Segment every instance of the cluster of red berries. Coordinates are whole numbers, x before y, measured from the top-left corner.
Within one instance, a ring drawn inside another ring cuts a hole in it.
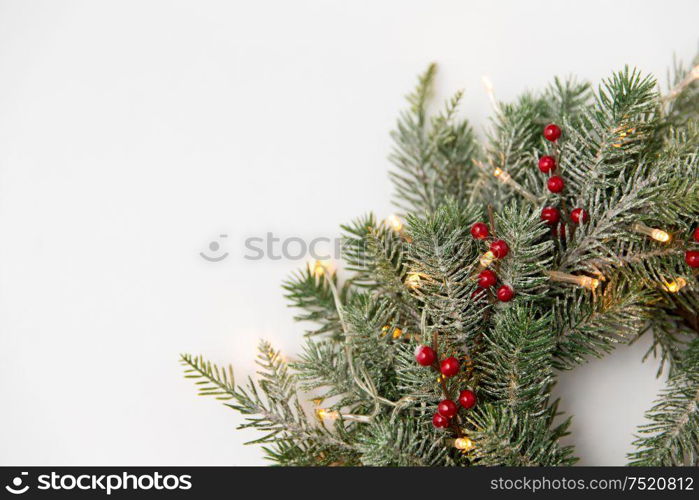
[[[433,417],[433,425],[438,428],[445,428],[449,426],[451,420],[458,412],[458,408],[455,402],[449,399],[445,399],[439,403],[437,412]],[[437,360],[436,352],[430,346],[422,345],[415,350],[415,358],[418,364],[422,366],[434,366]],[[439,370],[444,377],[451,377],[457,375],[460,369],[460,363],[456,357],[451,356],[446,358],[439,363]],[[470,390],[464,390],[460,392],[458,400],[461,407],[465,409],[471,409],[476,403],[476,396],[474,392]]]
[[[687,250],[685,253],[685,261],[688,266],[694,268],[699,268],[699,251],[695,250]],[[694,242],[699,242],[699,227],[696,227],[693,233],[693,238]]]
[[[491,287],[497,283],[497,275],[491,270],[487,269],[478,274],[478,284],[480,289],[474,292],[474,297],[481,297],[482,291]],[[495,258],[500,259],[504,258],[509,252],[509,245],[503,240],[496,240],[490,243],[489,249]],[[480,222],[476,222],[471,228],[471,235],[476,239],[486,239],[489,235],[489,230],[487,224]],[[496,293],[498,299],[503,302],[509,302],[514,296],[514,290],[509,285],[501,285],[498,289]]]
[[[437,411],[434,415],[432,421],[434,426],[438,428],[447,428],[449,425],[452,418],[455,417],[458,412],[458,408],[456,403],[449,399],[445,399],[438,404]],[[477,400],[474,392],[468,389],[460,392],[458,400],[459,404],[462,408],[467,410],[475,406]]]
[[[547,206],[542,209],[541,215],[541,219],[551,226],[553,226],[559,222],[562,217],[558,208],[551,206]],[[556,170],[557,165],[555,157],[548,155],[540,157],[538,165],[541,172],[549,174]],[[557,175],[553,175],[548,178],[547,184],[548,190],[554,193],[558,193],[562,191],[565,185],[563,178]],[[543,134],[545,138],[551,142],[555,142],[561,136],[561,130],[556,124],[549,124],[544,129]],[[570,216],[573,223],[580,224],[587,222],[589,218],[588,213],[582,208],[576,208],[571,211]]]
[[[539,161],[539,169],[544,173],[551,174],[556,168],[556,159],[552,156],[542,156]],[[564,179],[557,175],[551,175],[546,183],[549,190],[554,193],[559,193],[564,189],[565,185]],[[549,124],[543,129],[543,134],[546,139],[551,142],[555,142],[561,135],[561,130],[556,124]]]

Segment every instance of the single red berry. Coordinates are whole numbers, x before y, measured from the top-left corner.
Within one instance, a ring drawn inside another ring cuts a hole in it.
[[[561,136],[561,129],[557,125],[553,124],[549,124],[544,128],[543,133],[544,137],[549,141],[554,142]]]
[[[566,226],[562,224],[563,225],[561,225],[557,227],[552,227],[552,235],[560,237],[562,239],[566,239]]]
[[[479,287],[484,288],[488,288],[496,284],[497,278],[496,274],[492,271],[487,269],[478,274],[478,283]]]
[[[449,419],[438,413],[435,413],[432,420],[434,427],[439,428],[447,428],[449,425]]]
[[[699,227],[698,227],[694,229],[693,237],[695,242],[699,242]]]
[[[471,298],[476,302],[480,302],[485,300],[487,297],[487,293],[484,289],[480,288],[476,288],[471,294]]]
[[[470,232],[474,239],[484,239],[488,237],[489,233],[488,226],[484,223],[478,222],[472,225]]]
[[[589,218],[588,213],[584,209],[580,208],[576,208],[571,211],[571,218],[574,223],[579,224],[587,222]]]
[[[550,225],[556,224],[560,219],[560,211],[556,208],[551,206],[547,206],[542,209],[541,215],[541,219]]]
[[[514,296],[514,290],[510,286],[504,285],[498,289],[497,294],[498,299],[502,302],[509,302]]]
[[[422,366],[429,366],[433,364],[436,360],[436,353],[432,348],[428,346],[422,345],[417,348],[415,352],[415,358],[418,363]]]
[[[509,247],[505,241],[501,240],[496,240],[490,244],[490,250],[496,258],[501,259],[507,255],[509,251]]]
[[[458,410],[456,404],[451,400],[447,399],[440,402],[438,406],[438,413],[444,417],[448,419],[452,418],[456,415]]]
[[[469,409],[476,405],[477,400],[476,396],[474,392],[470,390],[465,390],[460,392],[459,398],[459,402],[463,409]]]
[[[699,266],[699,251],[688,250],[685,254],[685,261],[687,265],[693,268],[698,268]]]
[[[538,166],[541,172],[546,173],[553,172],[556,168],[556,161],[554,157],[546,155],[547,156],[543,156],[539,159]]]
[[[560,193],[563,189],[565,184],[563,178],[559,176],[551,176],[547,182],[547,186],[550,191],[554,193]]]
[[[459,370],[460,366],[459,362],[456,358],[452,356],[447,358],[442,361],[440,366],[440,370],[443,375],[447,377],[451,377],[457,374]]]

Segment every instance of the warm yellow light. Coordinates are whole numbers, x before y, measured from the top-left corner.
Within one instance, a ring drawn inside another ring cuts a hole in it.
[[[497,102],[495,98],[494,87],[492,82],[488,76],[484,75],[482,77],[482,82],[486,93],[493,107],[497,112],[498,106]]]
[[[402,329],[398,328],[395,328],[393,332],[392,336],[394,339],[398,339],[402,336],[403,332]]]
[[[664,285],[665,290],[672,293],[676,293],[680,290],[687,285],[687,281],[683,278],[680,277],[671,282],[666,282]]]
[[[594,290],[599,286],[600,282],[598,279],[585,276],[580,276],[579,279],[578,284],[583,287],[592,290]]]
[[[316,409],[316,415],[319,420],[324,420],[326,419],[331,420],[335,420],[339,417],[339,413],[336,411],[326,409],[322,408],[318,408],[320,409]]]
[[[671,241],[671,235],[665,231],[655,228],[651,228],[641,223],[637,223],[632,226],[632,230],[639,233],[644,234],[648,236],[657,241],[665,243]]]
[[[480,265],[485,268],[487,268],[495,259],[495,255],[490,251],[486,251],[480,258]]]
[[[588,289],[594,291],[601,283],[600,279],[590,277],[583,275],[575,275],[554,271],[549,271],[547,273],[552,281],[574,284]],[[603,280],[603,276],[600,273],[599,277]]]
[[[465,452],[472,450],[475,446],[474,442],[469,438],[465,437],[455,439],[454,443],[454,447]]]
[[[403,227],[403,223],[400,219],[399,217],[394,214],[392,215],[391,215],[386,219],[386,223],[396,232],[400,233],[402,231]]]
[[[387,335],[390,328],[388,325],[386,325],[382,327],[382,331],[381,336],[383,337]]]
[[[312,265],[308,265],[311,267],[313,275],[316,277],[320,277],[325,275],[326,273],[331,274],[333,270],[333,266],[332,261],[328,260],[315,260]]]
[[[420,277],[418,273],[411,273],[407,276],[406,281],[406,285],[411,288],[415,289],[419,287],[421,281]]]
[[[671,238],[669,234],[666,232],[662,230],[658,229],[653,229],[651,232],[651,237],[656,240],[662,242],[668,242]]]
[[[446,379],[445,375],[441,374],[439,374],[436,379],[438,383],[440,383],[446,380]]]
[[[493,175],[502,182],[505,183],[509,183],[511,179],[511,178],[510,174],[509,174],[500,168],[496,167],[493,172]]]

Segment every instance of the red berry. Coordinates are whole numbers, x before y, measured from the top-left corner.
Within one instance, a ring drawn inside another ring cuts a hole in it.
[[[476,302],[484,301],[487,297],[487,293],[484,289],[480,288],[476,288],[471,294],[471,298]]]
[[[541,219],[547,223],[547,224],[552,225],[556,223],[560,220],[560,211],[556,208],[551,206],[547,206],[542,209],[541,215]]]
[[[440,370],[443,375],[447,377],[451,377],[457,374],[459,370],[460,366],[459,362],[456,358],[452,356],[447,358],[442,361],[440,366]]]
[[[474,239],[485,239],[489,234],[488,226],[484,223],[478,222],[472,225],[470,232]]]
[[[449,425],[449,419],[445,417],[438,413],[435,413],[432,420],[434,427],[439,428],[447,428]]]
[[[459,398],[459,402],[463,409],[469,409],[475,406],[477,400],[474,392],[470,390],[465,390],[460,392]]]
[[[498,299],[502,302],[509,302],[514,296],[514,290],[510,286],[504,285],[498,289],[497,294]]]
[[[496,240],[490,244],[490,250],[496,258],[501,259],[507,255],[509,251],[509,247],[505,241],[501,240]]]
[[[699,242],[699,227],[698,227],[694,229],[693,237],[695,242]]]
[[[544,128],[543,133],[544,137],[549,141],[554,142],[561,136],[561,129],[557,125],[553,124],[549,124]]]
[[[556,168],[556,159],[552,156],[543,156],[539,159],[538,166],[541,172],[546,173],[553,172]]]
[[[699,251],[688,250],[685,254],[685,261],[687,265],[693,268],[698,268],[699,266]]]
[[[457,413],[457,407],[455,403],[451,400],[446,399],[440,402],[438,406],[438,413],[444,417],[450,419],[454,417]]]
[[[579,224],[587,222],[589,218],[588,213],[584,209],[580,208],[576,208],[571,211],[571,218],[574,223]]]
[[[483,270],[478,276],[478,283],[479,287],[484,288],[488,288],[492,286],[496,283],[497,279],[496,275],[493,271],[489,270]]]
[[[557,228],[552,226],[552,235],[554,236],[558,236],[562,239],[566,239],[566,227],[565,225],[561,225]]]
[[[418,363],[423,366],[429,366],[433,364],[436,360],[436,353],[432,348],[428,346],[422,345],[417,348],[415,352],[415,358]]]
[[[561,192],[563,189],[565,184],[563,178],[559,176],[553,176],[548,179],[547,184],[549,191],[556,193]]]

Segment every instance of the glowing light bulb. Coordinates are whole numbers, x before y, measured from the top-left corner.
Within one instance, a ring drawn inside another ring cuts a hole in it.
[[[316,415],[319,420],[324,420],[326,419],[331,420],[335,420],[339,417],[339,413],[336,411],[326,409],[322,408],[318,408],[320,409],[316,409]]]
[[[646,235],[657,241],[665,243],[671,241],[671,235],[665,231],[655,228],[651,228],[641,223],[637,223],[632,226],[632,230],[639,233]]]
[[[309,266],[312,270],[312,272],[315,277],[319,277],[323,276],[327,273],[332,275],[333,270],[333,266],[332,261],[328,260],[315,260],[312,265],[310,263]]]
[[[504,183],[506,183],[510,182],[511,178],[510,174],[509,174],[500,168],[496,167],[493,172],[493,176],[497,178],[499,180]]]
[[[454,442],[454,447],[465,452],[472,450],[475,446],[474,442],[470,438],[466,437],[456,438]]]
[[[673,281],[664,283],[664,289],[671,293],[678,293],[681,289],[687,285],[687,281],[683,278],[679,277]]]
[[[547,273],[552,281],[575,284],[593,291],[600,285],[601,281],[604,277],[600,274],[599,279],[583,275],[575,275],[554,271],[550,271]]]
[[[492,106],[497,112],[498,106],[497,102],[495,98],[494,89],[493,83],[487,75],[483,75],[481,78],[485,91],[488,96]]]
[[[653,229],[651,232],[651,237],[656,240],[662,242],[668,242],[671,238],[669,234],[666,232],[662,230],[658,229]]]
[[[487,251],[481,256],[479,261],[481,266],[485,268],[486,268],[495,260],[495,256],[492,251]]]
[[[398,339],[402,336],[403,332],[402,329],[398,328],[395,328],[392,334],[392,336],[394,339]]]
[[[414,289],[419,288],[421,283],[421,279],[418,273],[409,273],[409,274],[406,279],[406,285],[410,288]]]
[[[386,222],[391,229],[398,233],[402,232],[403,227],[403,223],[400,219],[399,217],[394,214],[391,214],[386,220]]]

